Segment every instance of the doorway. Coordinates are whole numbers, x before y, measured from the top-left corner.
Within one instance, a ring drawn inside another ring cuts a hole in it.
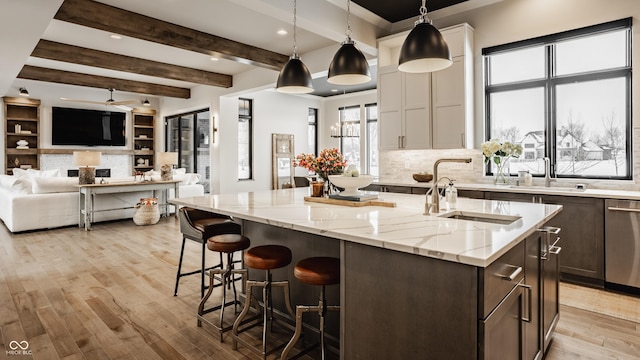
[[[170,152],[178,152],[178,168],[186,168],[186,172],[196,173],[200,175],[200,182],[204,187],[204,193],[210,193],[210,184],[211,180],[210,163],[211,120],[209,108],[191,112],[165,117],[166,150]]]

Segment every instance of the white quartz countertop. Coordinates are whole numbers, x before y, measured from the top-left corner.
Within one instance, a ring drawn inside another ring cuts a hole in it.
[[[574,187],[564,186],[553,186],[547,187],[538,185],[528,186],[506,185],[500,185],[477,183],[455,183],[457,189],[499,192],[541,194],[584,197],[600,198],[615,199],[640,200],[640,191],[628,190],[590,189],[579,190]],[[380,180],[373,183],[379,185],[400,186],[424,188],[430,188],[433,183],[381,181]],[[446,184],[443,181],[439,186],[443,188]]]
[[[221,194],[182,198],[170,200],[172,204],[183,205],[247,220],[357,243],[482,267],[486,267],[541,226],[561,210],[561,206],[554,205],[458,198],[457,210],[502,215],[517,215],[520,219],[507,225],[474,221],[450,219],[438,216],[446,214],[445,209],[436,215],[424,215],[425,195],[379,193],[379,200],[397,203],[397,207],[366,206],[358,207],[325,204],[305,201],[304,197],[309,195],[309,188],[301,188],[230,194]]]

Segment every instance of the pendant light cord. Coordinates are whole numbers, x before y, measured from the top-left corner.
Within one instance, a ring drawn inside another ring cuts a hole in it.
[[[419,18],[415,23],[415,25],[420,24],[426,22],[431,23],[431,20],[426,17],[427,13],[426,2],[426,0],[422,0],[422,5],[420,8],[420,13]]]
[[[293,53],[292,58],[298,59],[297,48],[297,43],[296,30],[297,26],[296,22],[297,16],[297,0],[294,0],[293,15],[294,15],[293,20]]]
[[[348,0],[347,5],[347,27],[346,34],[347,38],[345,42],[346,44],[353,43],[353,42],[351,38],[352,30],[351,31],[350,12],[350,5],[351,1],[349,0]]]

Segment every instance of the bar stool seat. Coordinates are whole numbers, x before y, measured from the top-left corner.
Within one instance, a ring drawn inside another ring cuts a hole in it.
[[[223,334],[228,330],[232,329],[232,325],[224,326],[224,311],[226,306],[234,305],[234,312],[237,313],[237,304],[239,304],[233,274],[239,274],[246,277],[246,269],[233,269],[233,253],[247,249],[250,245],[250,239],[240,234],[223,234],[208,238],[206,243],[208,250],[226,254],[227,257],[226,268],[214,269],[208,271],[209,279],[209,286],[207,292],[199,304],[197,316],[197,324],[199,328],[204,321],[213,326],[219,333],[220,341],[223,342]],[[219,275],[222,292],[221,304],[205,309],[205,304],[210,297],[214,288],[215,275]],[[218,324],[211,322],[204,318],[204,315],[220,309],[219,320]],[[227,302],[226,297],[226,291],[229,284],[233,284],[233,289],[234,297],[233,301]]]
[[[286,247],[278,245],[265,245],[252,248],[244,254],[245,265],[250,268],[262,270],[271,270],[284,267],[290,264],[292,260],[292,252]]]
[[[290,249],[284,246],[276,245],[263,245],[254,247],[246,251],[244,255],[244,263],[246,267],[265,271],[265,281],[248,280],[246,283],[246,299],[242,311],[235,321],[232,332],[233,340],[233,349],[237,351],[237,343],[240,342],[250,350],[262,356],[263,359],[274,352],[284,347],[286,342],[267,350],[267,324],[273,323],[273,306],[271,298],[271,291],[272,287],[282,287],[284,292],[284,300],[287,311],[293,319],[295,315],[290,303],[289,284],[287,280],[274,282],[270,271],[287,266],[292,262],[292,254]],[[251,306],[253,287],[262,287],[262,298],[263,306],[261,307],[262,317],[262,341],[261,348],[257,348],[248,341],[240,337],[240,333],[247,330],[252,327],[260,324],[259,321],[244,328],[240,329],[240,325],[258,319],[258,315],[252,319],[244,320]]]
[[[318,305],[312,306],[300,305],[296,306],[296,323],[294,335],[284,349],[281,355],[281,360],[285,360],[290,359],[288,355],[295,345],[302,334],[302,315],[306,312],[318,312],[320,319],[320,343],[314,344],[304,349],[293,358],[297,358],[305,354],[320,345],[321,349],[321,359],[325,360],[325,316],[327,311],[339,311],[340,306],[326,306],[325,286],[337,284],[340,282],[340,259],[331,257],[312,257],[301,260],[297,263],[294,269],[294,276],[300,281],[305,284],[321,286],[319,301]]]

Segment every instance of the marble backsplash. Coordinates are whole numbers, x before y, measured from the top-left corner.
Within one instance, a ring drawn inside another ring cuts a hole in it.
[[[484,175],[485,166],[483,156],[479,149],[453,149],[449,150],[382,150],[379,154],[379,162],[380,172],[378,182],[413,184],[412,174],[419,172],[433,173],[433,165],[436,160],[444,158],[471,158],[472,162],[468,164],[462,163],[441,163],[438,167],[438,177],[445,176],[454,179],[456,183],[462,184],[467,183],[483,183],[488,184],[493,183],[493,177]],[[620,190],[640,191],[640,185],[632,180],[602,180],[580,179],[554,179],[551,186],[558,187],[573,187],[577,184],[585,184],[588,188]],[[534,176],[533,185],[544,185],[544,178]],[[509,181],[512,185],[516,185],[516,177],[510,177]],[[635,159],[634,169],[640,169],[640,164]],[[640,178],[636,172],[634,178]],[[638,155],[633,157],[638,160]]]
[[[484,178],[483,173],[484,166],[482,154],[479,150],[471,149],[453,149],[451,150],[398,150],[380,151],[379,155],[380,167],[380,171],[379,178],[381,182],[413,183],[412,174],[420,172],[424,172],[433,173],[433,165],[438,159],[447,158],[472,158],[472,163],[441,163],[438,167],[438,177],[446,176],[453,179],[459,183],[468,183],[483,182]],[[486,181],[491,181],[491,178],[486,177]]]

